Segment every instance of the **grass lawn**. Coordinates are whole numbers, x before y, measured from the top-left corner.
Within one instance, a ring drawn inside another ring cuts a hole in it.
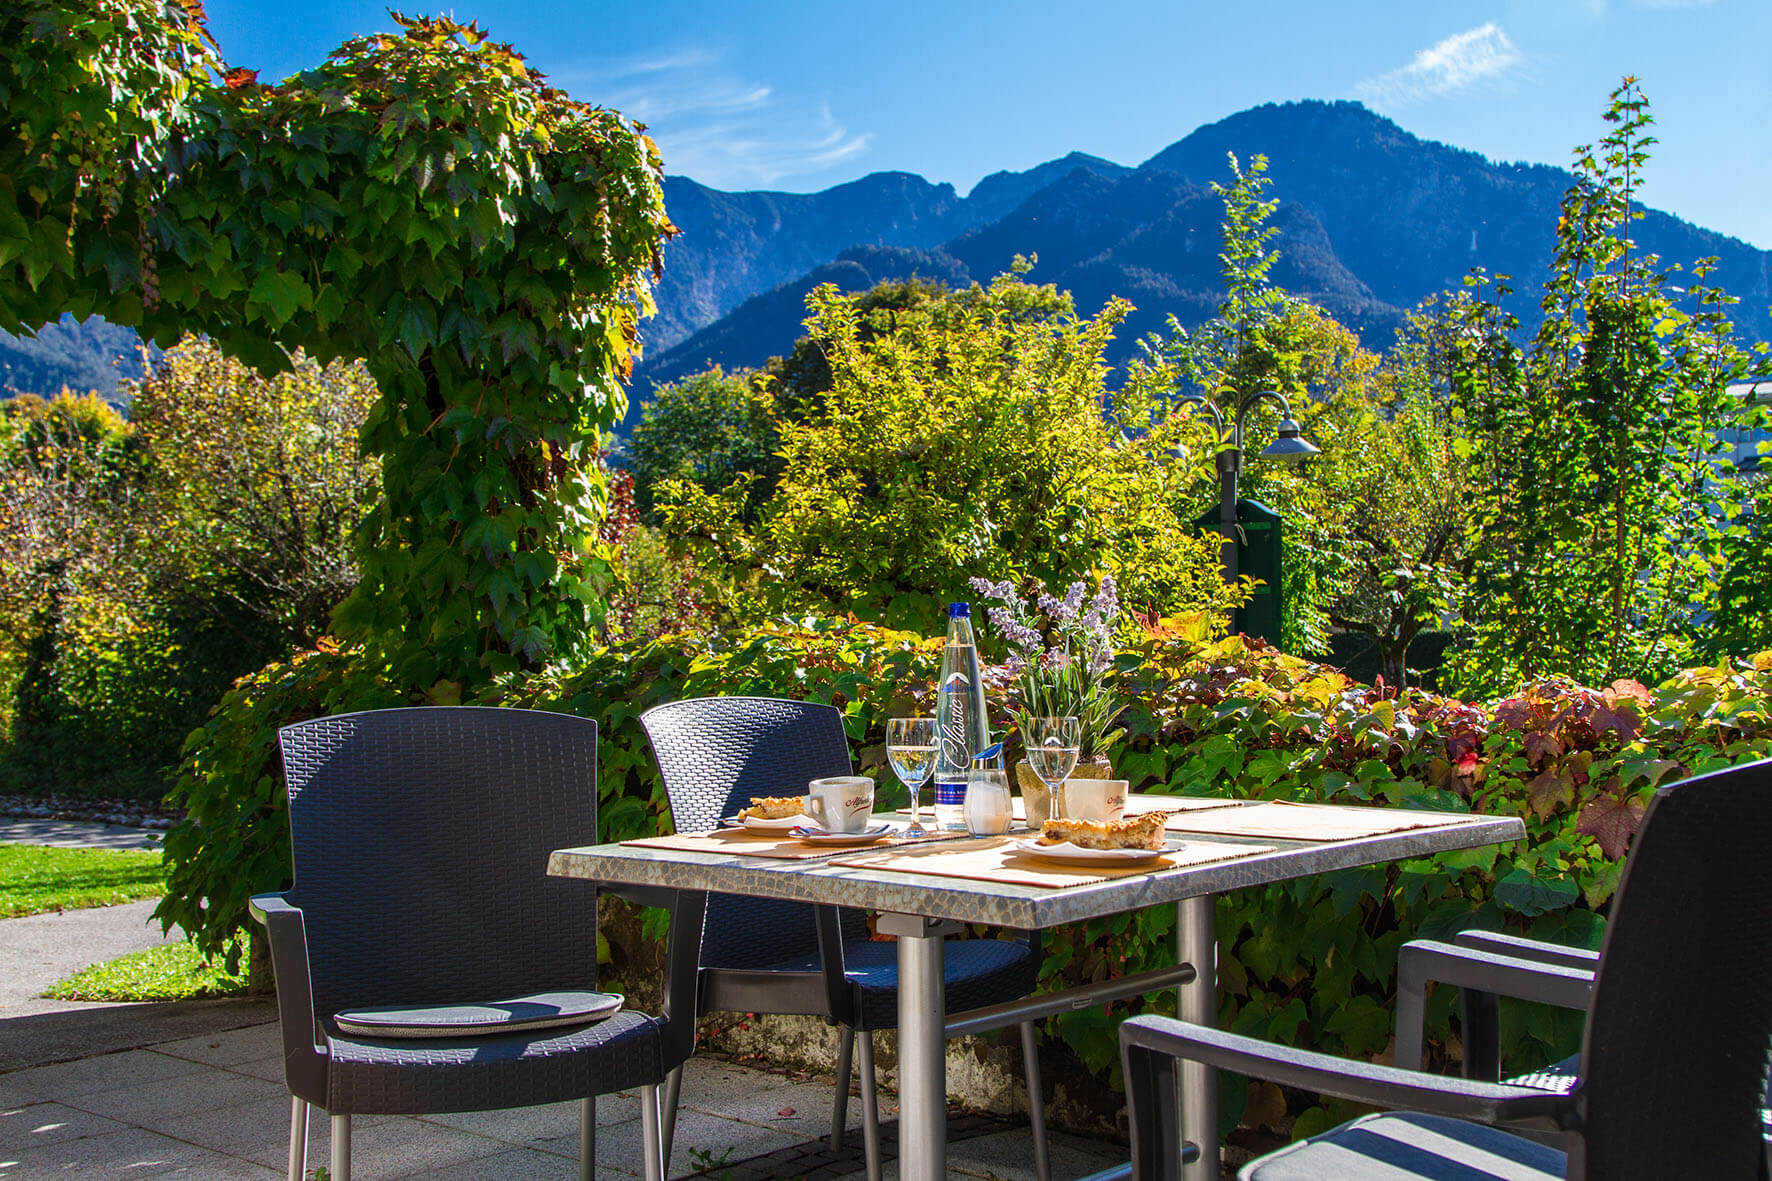
[[[131,953],[88,968],[46,990],[45,996],[57,999],[89,1001],[140,1001],[179,1000],[238,992],[247,987],[246,967],[243,956],[240,976],[228,975],[220,959],[208,963],[190,943],[178,942]]]
[[[108,905],[155,897],[165,894],[165,871],[159,851],[64,848],[0,843],[0,919],[49,911]]]

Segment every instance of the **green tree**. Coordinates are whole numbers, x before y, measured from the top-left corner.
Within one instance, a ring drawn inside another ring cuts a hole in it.
[[[744,525],[742,487],[714,497],[680,481],[660,491],[662,513],[673,528],[717,544],[722,557],[754,572],[750,590],[765,608],[849,612],[895,624],[925,624],[939,616],[943,601],[967,597],[970,575],[1060,585],[1096,570],[1116,575],[1124,601],[1140,610],[1167,613],[1216,606],[1228,597],[1216,578],[1215,548],[1186,528],[1175,507],[1196,462],[1184,448],[1193,431],[1185,421],[1154,422],[1137,393],[1110,400],[1103,355],[1127,306],[1116,300],[1093,318],[1078,318],[1067,296],[1006,274],[989,285],[903,303],[874,301],[822,287],[810,296],[809,336],[830,367],[830,389],[814,394],[801,419],[781,423],[783,471],[773,496],[762,504],[754,527]]]
[[[1457,682],[1473,691],[1502,691],[1526,679],[1565,675],[1591,685],[1625,677],[1651,681],[1689,661],[1702,626],[1693,606],[1717,603],[1727,525],[1741,500],[1733,475],[1713,462],[1720,430],[1743,421],[1744,407],[1727,389],[1746,370],[1748,355],[1734,342],[1726,293],[1706,283],[1711,264],[1699,261],[1684,282],[1634,245],[1629,224],[1642,215],[1634,200],[1653,141],[1648,101],[1629,77],[1613,94],[1605,119],[1613,128],[1597,145],[1576,150],[1576,180],[1563,199],[1552,270],[1544,286],[1543,323],[1525,350],[1506,338],[1512,325],[1480,283],[1462,304],[1455,383],[1474,443],[1471,638],[1455,663]]]
[[[684,480],[710,493],[722,492],[743,477],[755,477],[748,487],[743,517],[753,519],[756,505],[770,495],[781,469],[779,432],[775,402],[766,389],[769,378],[746,370],[728,374],[717,368],[661,386],[652,395],[631,435],[629,468],[633,474],[635,504],[643,520],[656,525],[655,490],[666,480]]]
[[[324,367],[297,353],[287,371],[266,379],[204,340],[188,338],[165,355],[156,371],[133,389],[132,413],[147,456],[148,475],[144,511],[160,544],[137,559],[158,563],[151,574],[163,587],[202,587],[194,596],[219,620],[243,612],[262,621],[276,639],[261,661],[316,642],[332,613],[357,582],[351,535],[375,502],[377,463],[358,454],[357,434],[377,391],[362,363],[338,361]]]

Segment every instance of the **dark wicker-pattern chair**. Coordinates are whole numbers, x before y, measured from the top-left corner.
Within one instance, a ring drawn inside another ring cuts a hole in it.
[[[872,1032],[897,1025],[897,964],[894,944],[869,941],[863,913],[794,902],[714,895],[709,898],[701,952],[700,1010],[819,1015],[840,1026],[837,1083],[832,1116],[832,1147],[839,1148],[844,1130],[855,1033],[859,1031],[864,1143],[869,1178],[881,1175]],[[675,829],[683,833],[706,832],[750,802],[750,797],[802,794],[811,779],[852,773],[849,749],[839,711],[823,704],[755,697],[712,697],[663,704],[641,715],[666,787]],[[1030,939],[951,939],[945,945],[946,1009],[951,1014],[1026,997],[1034,988],[1039,953]],[[1033,1024],[1023,1021],[1021,1031],[1038,1177],[1049,1179],[1049,1155]],[[664,1093],[664,1140],[667,1166],[681,1074],[673,1072]]]
[[[581,1178],[594,1175],[595,1095],[641,1087],[647,1177],[662,1178],[657,1095],[666,1072],[685,1061],[693,1046],[695,955],[705,894],[678,894],[676,920],[687,936],[674,945],[664,1013],[656,1018],[627,1009],[595,1023],[470,1036],[368,1037],[344,1033],[335,1015],[369,1007],[485,1004],[537,994],[580,995],[596,988],[596,891],[587,884],[546,876],[547,859],[555,847],[596,842],[596,724],[580,717],[513,709],[430,707],[363,712],[298,723],[282,729],[295,883],[286,893],[253,898],[253,914],[266,926],[275,970],[287,1082],[293,1096],[288,1177],[304,1177],[309,1106],[331,1114],[331,1181],[349,1181],[351,1115],[445,1113],[581,1100]]]
[[[1136,1018],[1121,1028],[1137,1178],[1177,1177],[1178,1138],[1173,1103],[1177,1059],[1184,1058],[1325,1094],[1417,1113],[1369,1115],[1254,1161],[1239,1175],[1249,1181],[1288,1181],[1293,1178],[1563,1178],[1580,1181],[1675,1177],[1755,1179],[1765,1167],[1760,1116],[1772,1030],[1772,760],[1703,775],[1658,789],[1636,835],[1590,984],[1579,965],[1540,963],[1543,991],[1592,988],[1583,1046],[1569,1085],[1554,1087],[1424,1075],[1414,1070],[1339,1059],[1162,1018]]]

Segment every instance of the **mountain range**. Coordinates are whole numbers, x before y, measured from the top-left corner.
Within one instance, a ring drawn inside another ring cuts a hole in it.
[[[1539,284],[1552,254],[1559,201],[1573,178],[1568,171],[1543,165],[1495,163],[1473,152],[1422,139],[1356,103],[1307,101],[1256,107],[1199,128],[1134,168],[1077,151],[1027,170],[987,175],[967,195],[905,171],[877,173],[815,193],[722,192],[677,175],[665,178],[666,210],[681,232],[665,247],[665,267],[635,384],[636,404],[656,385],[715,364],[754,366],[788,350],[801,331],[805,294],[824,281],[851,291],[915,275],[953,285],[988,281],[1020,254],[1039,259],[1029,278],[1071,290],[1080,311],[1091,314],[1113,295],[1126,296],[1137,308],[1120,331],[1114,360],[1124,360],[1141,334],[1161,328],[1170,314],[1189,326],[1211,317],[1220,301],[1221,202],[1209,185],[1231,179],[1227,156],[1266,155],[1277,200],[1274,280],[1357,330],[1369,347],[1386,348],[1408,307],[1457,284],[1474,265],[1515,278],[1514,309],[1528,329],[1534,324]],[[1638,244],[1673,264],[1716,256],[1714,280],[1741,299],[1734,320],[1748,339],[1772,338],[1772,253],[1650,209],[1631,231]],[[0,385],[51,391],[65,381],[41,356],[20,363],[9,340],[0,337]],[[114,331],[94,336],[94,355],[117,345]],[[56,340],[85,330],[63,324]],[[83,389],[91,364],[75,368]]]

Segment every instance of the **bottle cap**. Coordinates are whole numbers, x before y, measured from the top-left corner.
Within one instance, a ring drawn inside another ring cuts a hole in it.
[[[949,604],[948,611],[949,618],[970,618],[970,605],[966,601]]]

